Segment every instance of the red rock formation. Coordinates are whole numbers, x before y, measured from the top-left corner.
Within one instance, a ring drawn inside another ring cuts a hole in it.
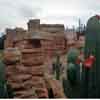
[[[33,32],[34,30],[34,28],[38,28],[36,30],[38,29],[39,21],[38,20],[35,22],[31,22],[31,20],[28,24],[29,32],[26,32],[25,30],[17,28],[11,31],[7,30],[7,34],[5,42],[5,46],[4,59],[5,64],[7,65],[6,70],[6,76],[8,84],[10,84],[15,91],[15,98],[49,98],[48,89],[47,87],[49,87],[46,81],[49,79],[45,79],[45,71],[44,62],[46,62],[46,58],[49,56],[55,55],[54,54],[56,50],[58,50],[62,52],[64,52],[65,48],[65,43],[64,36],[60,34],[59,35],[50,33],[46,34],[43,32],[41,33],[37,32]],[[52,81],[50,78],[50,85],[54,95],[54,97],[64,97],[63,92],[61,89],[62,88],[61,85],[57,85],[59,82]],[[55,94],[56,92],[55,88],[53,87],[60,88],[59,93]],[[35,26],[33,25],[38,24]],[[33,30],[31,30],[32,28]],[[10,41],[11,39],[11,43]]]

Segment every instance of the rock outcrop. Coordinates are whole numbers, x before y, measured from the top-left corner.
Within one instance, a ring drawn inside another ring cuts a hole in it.
[[[29,31],[28,29],[28,31],[18,28],[11,30],[12,29],[7,29],[7,33],[5,43],[4,58],[4,62],[6,65],[6,76],[8,84],[10,84],[14,90],[15,98],[53,98],[51,97],[58,98],[63,98],[65,97],[63,91],[63,90],[59,82],[59,81],[56,80],[45,78],[46,69],[44,65],[45,61],[46,63],[46,59],[48,56],[51,57],[57,49],[58,50],[62,52],[66,51],[65,50],[65,43],[64,36],[60,34],[58,36],[55,34],[50,34],[52,33],[44,34],[48,32],[36,32],[39,26],[39,20],[35,21],[30,21],[28,24]],[[52,90],[53,96],[50,96],[50,89]],[[36,30],[33,29],[36,28]],[[49,73],[48,76],[50,76]]]

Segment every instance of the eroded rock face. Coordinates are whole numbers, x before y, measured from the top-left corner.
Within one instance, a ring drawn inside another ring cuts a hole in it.
[[[40,60],[43,64],[42,60],[44,58],[39,59],[38,60],[39,56],[36,56],[39,52],[37,50],[37,52],[35,51],[34,53],[34,50],[30,52],[30,49],[29,51],[27,50],[23,52],[20,51],[20,50],[12,48],[12,50],[10,47],[9,49],[5,49],[4,55],[4,59],[7,66],[6,69],[6,77],[8,81],[8,84],[10,84],[14,90],[15,92],[15,97],[17,98],[21,98],[28,97],[33,98],[34,94],[33,96],[34,89],[35,90],[37,97],[42,98],[42,97],[47,98],[48,98],[48,90],[46,88],[45,81],[43,80],[44,70],[43,65],[42,63],[41,65]],[[22,61],[26,59],[25,63]],[[31,59],[33,60],[30,60]],[[34,55],[35,54],[35,56]]]
[[[60,51],[64,52],[65,48],[65,41],[62,39],[65,37],[58,36],[57,38],[56,34],[52,36],[49,37],[53,39],[50,39],[50,40],[46,38],[32,34],[30,33],[34,32],[33,26],[37,30],[39,27],[39,20],[36,21],[30,21],[28,24],[29,32],[26,32],[25,30],[17,28],[13,30],[7,30],[7,34],[5,42],[4,59],[4,61],[6,65],[6,77],[8,84],[10,84],[14,90],[15,98],[48,98],[50,97],[49,92],[50,94],[49,89],[52,90],[53,96],[53,98],[63,98],[65,97],[63,93],[63,91],[61,85],[59,85],[59,81],[54,80],[46,78],[45,77],[46,70],[44,66],[44,62],[46,62],[46,57],[48,56],[52,56],[55,51],[55,50],[60,49]],[[61,26],[62,31],[63,30],[63,26]],[[56,29],[56,25],[54,29],[55,31]],[[33,36],[30,37],[30,34],[31,35]],[[51,29],[53,27],[52,25]],[[57,29],[59,31],[58,27]],[[57,26],[60,27],[59,25]],[[45,37],[47,37],[46,35]],[[29,36],[29,39],[28,37]],[[48,75],[49,77],[49,74]]]
[[[4,59],[7,66],[6,69],[6,76],[8,84],[10,84],[12,87],[14,91],[15,97],[16,98],[49,98],[48,88],[47,87],[51,88],[53,92],[54,97],[58,98],[63,97],[64,97],[63,92],[61,89],[62,87],[60,85],[56,85],[60,83],[56,81],[51,79],[45,79],[44,75],[45,71],[45,68],[43,64],[43,58],[35,60],[29,60],[29,62],[27,62],[29,57],[29,59],[31,59],[35,58],[33,57],[39,57],[40,56],[39,51],[35,52],[37,51],[34,52],[34,49],[33,51],[23,50],[23,52],[22,52],[18,49],[14,49],[13,47],[12,51],[10,47],[9,49],[5,49],[4,55]],[[25,59],[27,58],[26,62],[24,64],[23,61],[25,57]],[[16,59],[17,55],[18,57],[16,61]],[[38,62],[42,61],[42,63],[40,63]],[[35,53],[35,56],[33,54]],[[13,56],[13,61],[12,59]],[[23,56],[24,54],[24,58]],[[47,82],[48,80],[48,84]],[[37,56],[36,55],[37,53]],[[58,91],[60,92],[57,92]]]

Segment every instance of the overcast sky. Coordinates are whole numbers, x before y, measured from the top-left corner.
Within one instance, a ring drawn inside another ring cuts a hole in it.
[[[86,23],[86,22],[90,16],[92,16],[96,14],[100,14],[100,0],[0,0],[0,8],[1,12],[0,17],[0,32],[4,31],[6,27],[10,27],[8,28],[15,27],[22,27],[26,29],[27,27],[26,23],[27,23],[29,19],[34,18],[39,18],[41,19],[41,23],[64,23],[65,25],[70,27],[74,25],[78,26],[78,19],[81,18],[82,23]]]

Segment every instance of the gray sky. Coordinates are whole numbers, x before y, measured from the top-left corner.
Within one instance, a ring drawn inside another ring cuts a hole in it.
[[[4,31],[6,27],[12,28],[18,26],[18,27],[22,27],[26,29],[27,27],[26,23],[27,23],[29,19],[34,18],[39,18],[41,19],[41,23],[63,23],[68,26],[70,27],[74,25],[78,26],[78,18],[81,18],[82,22],[82,23],[86,23],[86,22],[90,16],[97,14],[100,14],[100,0],[0,0],[0,8],[1,12],[0,17],[0,31]]]

